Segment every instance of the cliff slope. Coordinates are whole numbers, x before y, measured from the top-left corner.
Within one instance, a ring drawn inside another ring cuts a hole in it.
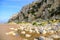
[[[12,21],[17,23],[18,22],[23,22],[21,21],[27,22],[38,21],[39,23],[40,19],[46,20],[50,19],[48,20],[53,19],[60,19],[60,0],[39,0],[32,2],[32,3],[27,5],[23,7],[19,13],[12,16],[9,20],[9,22],[13,22]]]

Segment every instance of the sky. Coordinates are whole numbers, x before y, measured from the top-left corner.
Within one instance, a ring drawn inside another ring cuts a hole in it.
[[[28,5],[28,4],[33,2],[35,0],[0,0],[0,23],[3,22],[7,22],[12,15],[17,13],[21,10],[23,6]]]

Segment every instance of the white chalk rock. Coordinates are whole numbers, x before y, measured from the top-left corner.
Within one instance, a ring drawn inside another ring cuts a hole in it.
[[[34,31],[30,29],[29,32],[32,33]]]
[[[24,30],[24,27],[20,27],[20,30]]]
[[[60,36],[55,34],[50,36],[53,38],[60,38]]]
[[[50,33],[53,34],[54,32],[55,31],[51,30]]]
[[[25,31],[22,31],[21,34],[25,34]]]
[[[29,40],[27,39],[22,39],[25,40]]]
[[[46,29],[50,30],[52,28],[50,27],[46,28]]]
[[[29,30],[25,28],[24,30],[26,31],[30,31]]]
[[[45,30],[43,30],[43,34],[46,34],[48,32]]]
[[[44,36],[40,36],[39,39],[40,40],[45,40],[45,37]]]
[[[35,31],[39,34],[38,28],[37,30],[35,27]]]
[[[4,33],[7,35],[9,35],[9,33]]]
[[[14,29],[16,31],[19,29]]]
[[[12,30],[14,30],[14,28],[9,28]]]
[[[39,40],[35,38],[34,38],[34,40]]]
[[[15,33],[11,34],[14,36],[17,34]]]
[[[33,33],[35,33],[35,30],[33,30]]]
[[[26,37],[31,37],[31,35],[30,34],[26,34]]]
[[[8,35],[14,35],[15,36],[17,34],[12,31],[7,33],[5,34]]]

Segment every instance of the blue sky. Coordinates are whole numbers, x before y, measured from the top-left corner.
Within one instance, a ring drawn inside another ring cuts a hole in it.
[[[23,6],[28,4],[32,2],[33,1],[35,0],[0,0],[0,22],[4,22],[8,21],[8,20],[10,17],[11,16],[14,14],[19,12]]]

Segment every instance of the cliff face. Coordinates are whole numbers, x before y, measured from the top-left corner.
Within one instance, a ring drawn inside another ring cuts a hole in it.
[[[50,19],[60,19],[60,0],[39,0],[32,2],[32,3],[25,6],[24,6],[18,14],[15,14],[15,16],[12,16],[9,20],[10,23],[12,21],[17,22],[22,22],[23,21],[28,22],[37,21],[38,20],[39,21],[41,19],[45,20]]]

